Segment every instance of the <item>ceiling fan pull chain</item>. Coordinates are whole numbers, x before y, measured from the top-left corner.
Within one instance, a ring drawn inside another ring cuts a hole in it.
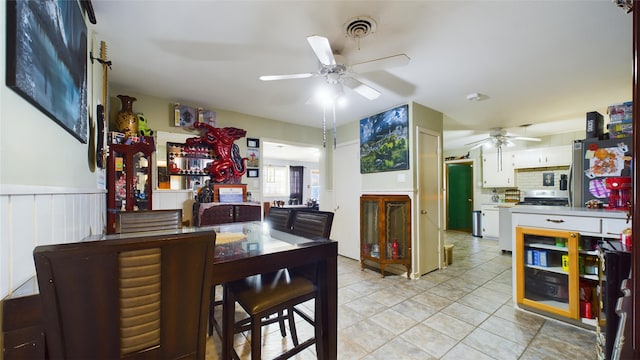
[[[498,147],[498,167],[499,171],[502,171],[502,148],[500,144]]]
[[[334,149],[335,149],[337,145],[337,137],[336,120],[336,116],[335,105],[334,103],[332,107],[333,115],[333,131]]]
[[[323,105],[323,147],[327,148],[326,147],[326,105]]]

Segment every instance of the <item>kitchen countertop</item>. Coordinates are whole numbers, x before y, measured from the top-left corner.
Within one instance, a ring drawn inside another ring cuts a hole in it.
[[[524,205],[517,205],[510,208],[511,213],[521,213],[544,214],[564,215],[575,216],[587,216],[605,218],[617,218],[626,219],[627,215],[627,211],[621,210],[617,210],[597,209],[557,206]]]

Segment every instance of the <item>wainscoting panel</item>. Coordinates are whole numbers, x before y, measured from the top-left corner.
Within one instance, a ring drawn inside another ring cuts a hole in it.
[[[5,186],[0,189],[0,298],[4,298],[35,274],[35,270],[32,253],[35,246],[58,243],[65,243],[79,241],[90,235],[102,233],[106,225],[106,194],[104,190],[98,189],[93,190],[79,189],[29,187],[21,186],[12,188]]]

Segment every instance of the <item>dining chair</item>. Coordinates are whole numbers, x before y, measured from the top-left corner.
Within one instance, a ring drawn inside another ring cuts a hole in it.
[[[212,277],[215,242],[215,231],[182,234],[158,234],[113,240],[91,241],[36,247],[33,252],[44,318],[44,325],[49,356],[53,359],[160,359],[205,358],[206,314]]]
[[[296,210],[293,216],[291,227],[291,232],[297,235],[314,239],[329,239],[331,231],[334,214],[334,212],[299,209],[301,210]]]
[[[182,227],[182,209],[168,209],[166,210],[147,210],[123,212],[118,212],[116,215],[116,221],[115,223],[116,233],[127,233],[148,231],[176,229]]]
[[[287,319],[289,324],[293,347],[276,357],[276,359],[288,359],[310,346],[316,344],[317,359],[323,359],[322,348],[322,330],[320,322],[321,309],[316,278],[308,278],[309,270],[302,274],[286,269],[282,269],[272,273],[251,276],[244,279],[225,284],[225,316],[234,318],[235,314],[235,302],[239,304],[248,315],[248,317],[235,323],[234,332],[223,336],[223,341],[227,342],[228,346],[232,347],[234,334],[249,330],[251,335],[251,360],[261,360],[262,332],[262,327],[277,322],[282,323],[282,319]],[[314,327],[314,336],[300,343],[298,338],[295,324],[294,311],[306,321]],[[314,318],[294,308],[295,306],[314,299]],[[316,276],[318,267],[315,263],[311,272]],[[238,359],[237,352],[233,351],[234,358]]]
[[[281,231],[290,232],[292,224],[295,211],[289,208],[271,207],[267,216],[266,221],[270,224],[270,228]]]
[[[288,321],[290,331],[294,347],[279,356],[278,359],[285,359],[293,356],[311,345],[316,344],[317,352],[321,352],[322,344],[318,343],[322,336],[322,332],[317,319],[321,316],[319,298],[317,294],[317,264],[293,269],[281,269],[274,273],[249,277],[245,279],[226,284],[225,296],[229,297],[228,304],[238,303],[248,315],[247,319],[236,322],[234,333],[251,330],[251,359],[260,359],[261,353],[261,327],[277,322],[280,324],[281,335],[285,337],[284,320]],[[317,241],[325,241],[329,240],[334,213],[324,211],[302,210],[296,209],[293,213],[292,228],[291,233]],[[307,340],[302,343],[298,340],[294,314],[298,315],[314,327],[314,337]],[[314,298],[314,319],[296,307],[296,306]],[[235,306],[227,306],[227,316],[235,316]],[[322,354],[318,353],[318,359],[323,359]],[[230,339],[222,339],[228,343]]]

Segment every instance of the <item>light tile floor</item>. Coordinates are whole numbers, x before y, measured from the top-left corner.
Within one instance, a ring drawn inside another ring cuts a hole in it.
[[[452,264],[446,268],[429,273],[416,280],[408,280],[406,276],[392,275],[381,278],[378,270],[365,268],[362,272],[358,261],[342,257],[338,260],[338,359],[345,359],[542,359],[596,359],[595,333],[515,309],[512,300],[512,277],[511,254],[501,254],[496,241],[476,238],[467,233],[448,231],[445,235],[445,244],[454,244]],[[278,355],[286,346],[291,346],[290,337],[282,338],[276,325],[263,330],[263,359]],[[250,337],[245,334],[237,334],[235,347],[241,358],[249,358]],[[207,340],[207,359],[219,359],[220,344],[218,336],[214,335]],[[302,321],[298,322],[299,338],[303,340],[312,335],[312,328]],[[297,354],[296,359],[316,359],[314,347]],[[311,309],[313,304],[304,304]]]

